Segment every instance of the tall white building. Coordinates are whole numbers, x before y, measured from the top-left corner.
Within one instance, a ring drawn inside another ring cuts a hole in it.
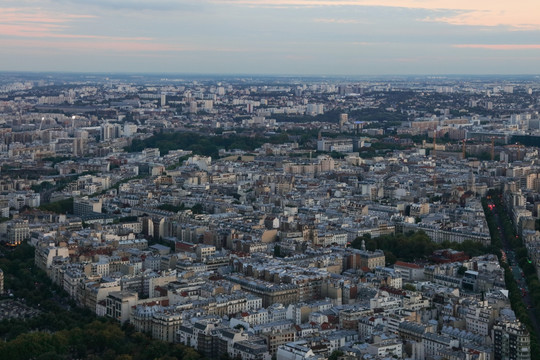
[[[161,107],[164,107],[166,104],[166,94],[161,94],[161,100],[160,98],[161,102],[160,100]]]
[[[126,123],[123,127],[123,136],[126,137],[130,137],[137,133],[137,125],[135,124]]]

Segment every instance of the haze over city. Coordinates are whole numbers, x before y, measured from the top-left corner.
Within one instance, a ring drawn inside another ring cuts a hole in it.
[[[347,0],[328,1],[316,0],[277,0],[125,1],[0,1],[0,44],[3,50],[0,55],[0,70],[9,71],[132,72],[166,72],[185,73],[361,75],[400,74],[529,74],[538,72],[537,64],[540,57],[540,22],[538,1],[522,0],[516,2],[492,1]]]

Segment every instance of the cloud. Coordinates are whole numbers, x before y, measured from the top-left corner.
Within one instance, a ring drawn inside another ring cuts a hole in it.
[[[453,25],[480,26],[488,27],[497,26],[504,26],[519,30],[540,30],[540,17],[538,13],[540,6],[537,0],[500,1],[486,0],[404,0],[286,0],[209,0],[216,4],[230,4],[239,6],[260,7],[349,7],[357,6],[386,7],[429,10],[437,13],[420,20],[447,23]],[[440,16],[441,11],[448,14]]]
[[[531,30],[540,30],[540,17],[525,13],[524,9],[513,9],[509,11],[503,10],[496,11],[490,10],[461,11],[457,14],[449,16],[429,17],[423,19],[424,21],[441,22],[453,25],[462,26],[507,27],[514,31]]]
[[[108,36],[89,34],[78,34],[70,33],[73,23],[82,19],[94,19],[95,15],[75,14],[69,14],[54,12],[49,12],[39,9],[17,8],[0,8],[0,17],[3,21],[0,24],[0,33],[5,36],[28,38],[74,39],[127,41],[149,41],[153,39],[149,37],[130,37]]]
[[[312,60],[315,57],[311,56],[303,55],[299,55],[287,54],[289,55],[285,55],[284,58],[290,60],[303,62]]]
[[[126,36],[104,35],[92,33],[76,33],[74,27],[82,20],[101,20],[95,15],[75,14],[47,11],[37,8],[13,8],[0,8],[0,34],[4,35],[0,39],[0,46],[20,49],[29,48],[45,51],[74,51],[82,53],[97,52],[95,51],[108,52],[143,53],[147,54],[151,52],[161,53],[188,52],[202,52],[235,53],[252,51],[252,49],[238,48],[223,46],[214,46],[196,43],[190,44],[177,44],[173,41],[160,41],[152,37],[140,36]]]
[[[135,52],[176,51],[187,51],[191,49],[185,48],[180,46],[148,42],[125,41],[114,39],[110,39],[110,41],[66,41],[44,40],[31,40],[33,39],[23,40],[6,39],[0,41],[0,44],[4,47],[16,47],[40,49],[69,50],[75,50],[85,52],[93,52],[97,50],[103,50],[119,52]]]
[[[29,22],[52,23],[62,23],[78,19],[95,18],[95,15],[79,14],[67,14],[59,12],[48,12],[38,8],[19,8],[13,7],[7,8],[0,8],[0,16],[3,22]]]
[[[178,0],[119,0],[64,0],[61,2],[74,4],[78,6],[91,7],[95,7],[110,10],[160,11],[182,11],[197,12],[203,10],[205,1],[203,0],[196,1]]]
[[[164,54],[165,53],[197,52],[218,53],[250,53],[254,51],[252,48],[236,48],[222,47],[204,46],[189,44],[171,44],[152,42],[144,42],[129,40],[122,40],[122,38],[110,38],[106,41],[102,41],[98,38],[89,38],[81,40],[77,38],[72,38],[67,41],[52,39],[41,40],[33,39],[0,39],[0,46],[7,48],[17,48],[56,52],[57,51],[64,51],[86,53],[96,53],[96,51],[103,51],[119,53],[131,56],[135,53],[139,54],[152,52]],[[256,52],[266,52],[266,49],[262,49]]]
[[[64,29],[68,27],[60,26],[53,26],[49,25],[47,26],[38,24],[36,25],[6,25],[0,24],[0,33],[6,36],[18,37],[37,38],[75,39],[92,39],[96,40],[139,41],[150,41],[153,39],[149,37],[128,37],[108,36],[96,35],[72,34],[58,33],[53,31]]]
[[[501,50],[540,50],[540,44],[456,44],[452,47],[459,48],[473,48],[480,49]]]
[[[356,41],[350,43],[351,45],[362,46],[372,46],[383,45],[387,45],[391,43],[387,42],[366,42]]]
[[[362,23],[358,20],[354,19],[344,19],[326,18],[318,18],[314,19],[314,22],[321,23],[326,23],[345,24],[355,24]]]

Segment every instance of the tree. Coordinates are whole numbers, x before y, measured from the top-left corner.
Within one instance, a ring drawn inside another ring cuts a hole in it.
[[[204,210],[202,204],[198,203],[191,208],[193,214],[203,214]]]
[[[70,199],[66,199],[51,203],[42,205],[38,208],[41,210],[54,212],[60,214],[73,213],[73,198],[68,198]]]
[[[384,251],[385,257],[385,259],[386,263],[392,265],[396,263],[397,259],[397,258],[392,252],[388,251]],[[366,247],[367,249],[367,246]]]
[[[186,348],[183,355],[183,360],[198,360],[202,358],[200,354],[195,350],[192,348]]]
[[[115,359],[116,360],[133,360],[133,357],[131,355],[125,354],[120,354],[122,355],[118,355]]]
[[[224,353],[220,355],[219,359],[222,360],[231,360],[231,358],[229,354],[228,353]]]
[[[414,285],[407,283],[405,284],[401,287],[405,290],[413,291],[417,291],[416,287]]]
[[[340,350],[334,350],[330,355],[328,358],[328,360],[336,360],[341,356],[345,354]]]
[[[276,244],[274,247],[274,254],[273,252],[274,257],[282,257],[281,253],[281,249],[279,245]]]

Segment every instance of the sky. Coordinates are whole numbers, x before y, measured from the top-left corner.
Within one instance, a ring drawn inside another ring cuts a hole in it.
[[[0,71],[34,71],[229,74],[326,75],[451,74],[540,74],[540,0],[225,0],[16,0],[0,0]]]

